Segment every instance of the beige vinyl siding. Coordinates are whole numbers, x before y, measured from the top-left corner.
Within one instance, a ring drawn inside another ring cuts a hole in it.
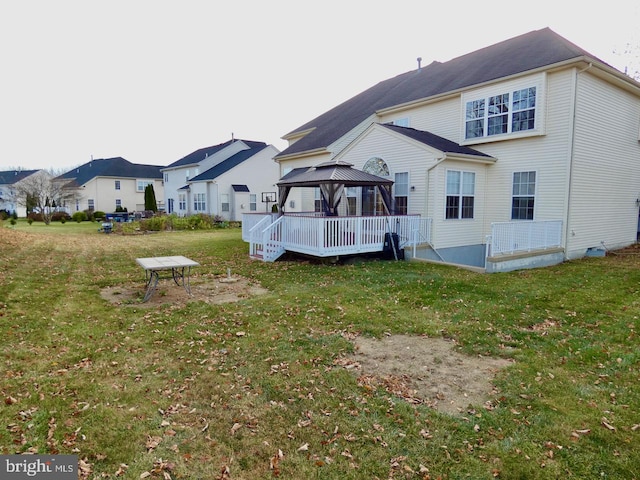
[[[406,112],[406,117],[409,118],[409,127],[419,130],[427,131],[459,143],[460,107],[460,101],[459,97],[456,97],[439,101],[422,107],[414,111]],[[390,120],[383,117],[380,123],[384,123]]]
[[[455,161],[444,161],[432,170],[429,175],[431,185],[433,189],[432,227],[432,244],[437,249],[485,243],[485,234],[483,230],[483,219],[485,212],[486,177],[488,166],[474,163]],[[448,169],[475,173],[474,219],[445,219],[446,177]]]
[[[633,243],[636,239],[638,211],[635,201],[640,194],[640,180],[639,176],[640,148],[638,140],[638,123],[640,115],[640,99],[627,92],[614,87],[586,71],[578,75],[574,148],[573,153],[573,172],[571,180],[571,210],[569,216],[569,232],[568,257],[581,256],[590,247],[600,247],[603,240],[608,248],[616,248]]]
[[[332,157],[337,155],[360,135],[373,123],[380,123],[379,118],[374,113],[366,119],[326,148],[331,152]]]
[[[375,157],[383,158],[389,169],[390,179],[394,180],[396,173],[408,172],[409,177],[408,214],[419,214],[426,217],[426,198],[427,194],[425,173],[427,168],[434,164],[441,152],[431,149],[424,145],[411,141],[407,137],[396,134],[381,126],[375,126],[352,147],[336,158],[352,164],[356,168],[361,170],[369,159]],[[412,191],[411,187],[416,187]]]
[[[568,70],[548,76],[546,102],[545,135],[504,140],[480,145],[473,147],[497,158],[497,162],[490,168],[490,176],[487,194],[487,213],[485,225],[486,234],[490,233],[491,223],[511,221],[511,205],[513,172],[536,171],[536,195],[534,211],[534,220],[563,220],[566,214],[566,189],[568,181],[568,161],[570,153],[570,132],[573,91],[572,72]]]

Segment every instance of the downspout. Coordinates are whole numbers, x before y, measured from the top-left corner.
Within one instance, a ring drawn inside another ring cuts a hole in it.
[[[432,194],[430,190],[430,172],[437,167],[447,159],[446,153],[442,158],[436,158],[435,162],[432,166],[428,168],[426,172],[425,185],[426,189],[425,202],[425,213],[429,214],[428,213],[429,203],[429,198]],[[444,260],[440,254],[437,251],[435,247],[432,243],[432,239],[430,237],[427,242],[429,246],[433,249],[434,253],[444,262]],[[413,255],[415,259],[416,253],[416,245],[414,241],[414,250]],[[432,235],[433,231],[433,223],[432,221],[430,232]]]
[[[590,62],[586,67],[575,72],[574,77],[574,86],[572,104],[571,123],[569,145],[569,152],[568,165],[567,192],[565,212],[565,251],[564,256],[566,261],[569,248],[570,230],[569,221],[572,192],[574,150],[575,148],[575,132],[576,118],[577,102],[578,80],[578,75],[592,68],[593,64]]]

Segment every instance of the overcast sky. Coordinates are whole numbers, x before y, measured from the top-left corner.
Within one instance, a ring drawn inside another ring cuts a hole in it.
[[[586,2],[538,0],[534,2],[492,1],[356,0],[107,0],[14,0],[0,4],[0,170],[47,168],[60,172],[98,158],[123,157],[134,163],[167,165],[200,148],[223,143],[232,137],[260,141],[285,149],[283,135],[378,82],[416,68],[416,58],[421,56],[423,65],[452,58],[533,30],[547,27],[619,69],[640,69],[640,2],[636,0],[611,0],[590,5]]]

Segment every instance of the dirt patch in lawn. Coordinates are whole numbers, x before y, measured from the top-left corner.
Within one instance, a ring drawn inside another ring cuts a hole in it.
[[[246,278],[237,276],[214,276],[210,277],[199,277],[191,280],[190,289],[191,294],[187,293],[184,287],[175,283],[171,278],[161,278],[154,293],[147,302],[142,302],[147,288],[143,282],[121,286],[105,287],[101,292],[102,298],[116,305],[134,305],[150,307],[166,304],[181,306],[188,302],[201,301],[211,304],[217,304],[235,302],[259,295],[267,294],[268,290],[262,287],[257,283]]]
[[[360,383],[373,388],[384,388],[390,393],[413,403],[426,404],[444,413],[453,414],[469,414],[470,405],[493,409],[498,392],[493,383],[494,376],[502,369],[511,364],[510,360],[480,356],[468,356],[457,351],[455,343],[446,339],[417,336],[392,335],[379,339],[358,337],[354,340],[356,349],[355,357],[344,361],[345,366],[358,372]]]

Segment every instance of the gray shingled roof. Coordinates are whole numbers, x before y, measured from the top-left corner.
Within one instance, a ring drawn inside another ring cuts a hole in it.
[[[601,60],[560,36],[548,28],[544,28],[499,43],[453,59],[444,63],[434,62],[422,68],[405,73],[381,82],[350,99],[294,130],[290,134],[313,129],[311,132],[278,154],[276,158],[327,147],[378,110],[455,91],[485,82],[574,59],[586,57],[604,64]]]
[[[162,179],[161,166],[134,164],[121,157],[116,157],[105,159],[94,159],[59,176],[58,179],[74,180],[77,185],[82,185],[97,177],[133,178],[150,179]]]
[[[193,182],[205,180],[212,180],[252,157],[268,146],[264,142],[246,141],[242,141],[250,147],[250,149],[242,150],[195,177],[189,180]]]
[[[9,185],[14,184],[31,175],[37,172],[39,170],[12,170],[8,171],[0,171],[0,185]]]
[[[425,144],[445,153],[449,153],[466,155],[470,155],[488,158],[494,158],[489,155],[469,147],[462,146],[445,138],[426,131],[417,130],[412,128],[398,126],[390,124],[380,124],[382,126]]]

